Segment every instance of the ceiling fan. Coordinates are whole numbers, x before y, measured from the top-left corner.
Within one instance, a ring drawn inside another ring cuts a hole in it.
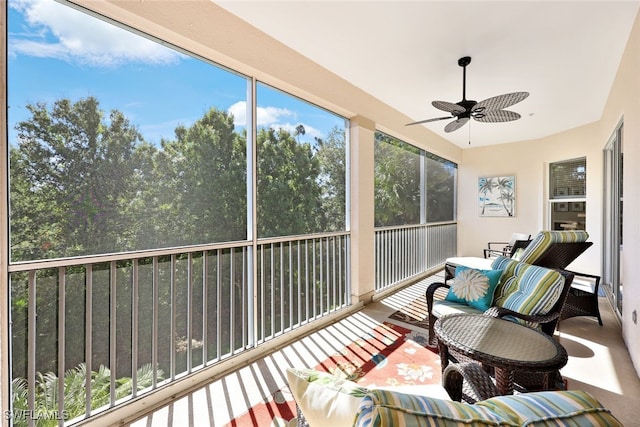
[[[440,110],[445,111],[451,114],[450,116],[433,118],[409,123],[406,126],[454,118],[454,121],[447,124],[444,128],[445,132],[452,132],[458,129],[468,122],[470,118],[480,122],[494,123],[511,121],[519,119],[521,115],[512,111],[504,110],[504,108],[511,106],[527,98],[529,94],[528,92],[517,92],[500,95],[478,102],[466,99],[466,67],[471,61],[471,57],[466,56],[458,59],[458,65],[463,67],[463,97],[462,101],[455,103],[443,101],[433,101],[431,105]]]

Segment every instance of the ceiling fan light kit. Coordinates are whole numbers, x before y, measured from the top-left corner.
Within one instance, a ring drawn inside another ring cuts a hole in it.
[[[507,122],[519,119],[521,115],[515,112],[504,109],[528,98],[529,92],[515,92],[491,97],[479,102],[466,99],[466,67],[471,63],[471,57],[466,56],[458,59],[458,65],[463,68],[463,93],[462,100],[456,103],[441,101],[433,101],[432,105],[436,108],[450,114],[449,116],[439,117],[408,123],[406,126],[444,120],[455,119],[446,125],[444,129],[447,133],[457,130],[466,124],[472,118],[478,122],[491,123]]]

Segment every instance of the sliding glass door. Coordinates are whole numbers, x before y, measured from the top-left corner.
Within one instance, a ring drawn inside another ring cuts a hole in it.
[[[623,225],[622,221],[623,205],[623,123],[620,122],[604,149],[604,171],[603,230],[604,234],[603,269],[603,282],[612,292],[608,295],[620,316],[622,312],[623,296],[623,278],[621,274],[621,259],[620,254],[623,249]]]

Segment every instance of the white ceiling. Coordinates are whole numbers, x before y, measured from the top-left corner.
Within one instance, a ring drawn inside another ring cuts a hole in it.
[[[478,146],[534,139],[597,121],[600,117],[638,10],[639,1],[372,1],[363,0],[343,1],[302,1],[215,1],[222,7],[305,56],[408,116],[411,121],[448,115],[430,105],[433,100],[456,102],[462,100],[462,68],[456,63],[461,56],[472,56],[472,62],[467,68],[466,98],[478,101],[505,93],[524,91],[531,93],[529,98],[507,109],[520,113],[523,118],[509,123],[482,123],[473,121],[453,133],[444,133],[445,120],[422,125],[461,147]]]

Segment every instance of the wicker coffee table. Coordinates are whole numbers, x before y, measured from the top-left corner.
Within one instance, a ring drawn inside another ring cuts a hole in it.
[[[543,387],[549,389],[549,374],[562,368],[567,362],[568,357],[565,349],[551,337],[516,323],[480,314],[451,314],[438,319],[434,325],[434,331],[438,339],[442,369],[447,367],[451,350],[491,367],[495,369],[496,386],[502,394],[513,394],[514,371],[524,371],[541,372],[545,376]]]

